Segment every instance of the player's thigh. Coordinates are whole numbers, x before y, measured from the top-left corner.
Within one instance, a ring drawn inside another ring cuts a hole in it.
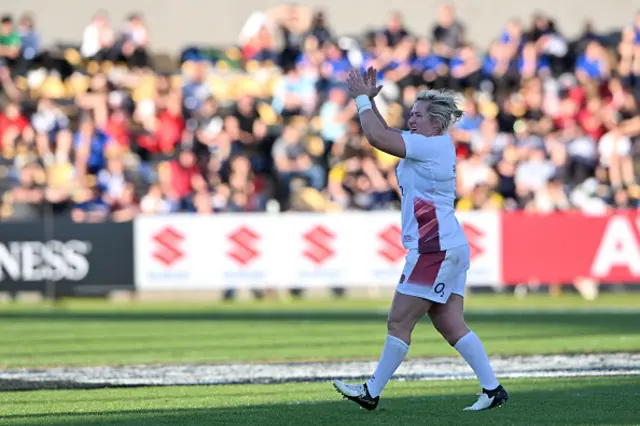
[[[465,322],[463,312],[464,302],[464,298],[457,294],[452,294],[446,304],[434,304],[429,312],[429,316],[436,330],[453,346],[462,337],[468,333],[469,329]]]
[[[400,328],[412,330],[420,319],[425,316],[430,309],[432,303],[428,300],[418,297],[404,294],[397,291],[396,290],[388,316],[388,323],[390,328]]]

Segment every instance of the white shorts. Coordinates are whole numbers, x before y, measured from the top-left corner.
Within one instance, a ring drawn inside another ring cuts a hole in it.
[[[422,298],[438,303],[446,303],[451,294],[456,294],[464,297],[464,291],[466,282],[467,272],[470,266],[470,250],[468,244],[444,251],[429,253],[419,253],[414,249],[409,251],[406,256],[406,261],[399,284],[396,289],[399,293]]]

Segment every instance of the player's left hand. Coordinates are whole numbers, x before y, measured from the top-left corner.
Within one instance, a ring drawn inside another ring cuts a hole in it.
[[[368,95],[370,99],[372,99],[379,94],[383,87],[382,85],[377,86],[377,73],[378,73],[377,69],[372,66],[367,69],[367,70],[363,78],[366,86],[368,87]]]
[[[365,82],[363,77],[357,69],[351,69],[348,74],[346,82],[347,82],[349,93],[350,96],[354,98],[361,95],[369,95],[369,90]]]

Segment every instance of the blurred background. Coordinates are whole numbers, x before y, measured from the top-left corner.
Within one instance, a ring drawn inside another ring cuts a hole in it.
[[[456,91],[466,116],[451,130],[458,153],[457,209],[473,250],[469,290],[518,293],[576,291],[593,300],[600,291],[633,291],[640,282],[639,183],[640,135],[640,13],[635,2],[542,1],[532,4],[496,0],[490,8],[469,0],[450,3],[398,1],[391,12],[381,4],[336,1],[292,4],[238,0],[222,14],[216,2],[186,8],[172,1],[114,0],[98,10],[93,2],[26,0],[0,6],[0,292],[12,298],[31,291],[51,297],[112,294],[117,291],[190,295],[212,293],[231,300],[242,291],[251,297],[304,296],[326,288],[338,296],[352,292],[373,295],[396,284],[403,264],[395,158],[374,150],[363,138],[354,105],[348,98],[344,82],[348,69],[376,66],[384,88],[377,103],[390,125],[401,128],[419,89],[444,88]]]

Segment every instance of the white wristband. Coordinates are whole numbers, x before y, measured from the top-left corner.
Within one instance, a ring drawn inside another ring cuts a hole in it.
[[[365,110],[372,109],[372,105],[370,100],[368,96],[366,95],[360,95],[355,98],[355,102],[358,110],[358,114],[362,114]]]

